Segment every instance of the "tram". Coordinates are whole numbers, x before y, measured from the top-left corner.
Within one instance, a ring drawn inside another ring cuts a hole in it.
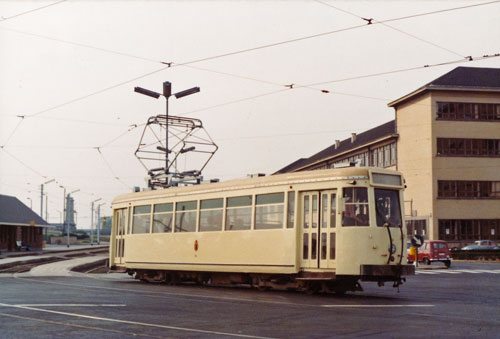
[[[171,283],[193,282],[203,284],[247,284],[260,289],[292,289],[313,292],[331,292],[362,291],[360,281],[377,282],[380,286],[392,281],[395,288],[402,284],[405,276],[414,274],[414,267],[407,264],[403,195],[404,183],[401,173],[395,171],[368,167],[343,168],[298,172],[213,183],[138,192],[119,196],[113,202],[113,216],[109,263],[111,271],[126,272],[139,280]]]

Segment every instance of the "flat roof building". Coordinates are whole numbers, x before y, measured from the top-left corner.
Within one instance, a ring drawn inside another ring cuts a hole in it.
[[[305,159],[300,159],[277,172],[281,173],[334,167],[339,164],[354,162],[361,166],[375,166],[400,170],[406,178],[405,206],[408,234],[422,234],[425,238],[447,240],[454,247],[480,239],[500,240],[500,69],[488,68],[459,67],[387,105],[395,109],[395,120],[386,123],[342,141],[336,140],[333,145]]]

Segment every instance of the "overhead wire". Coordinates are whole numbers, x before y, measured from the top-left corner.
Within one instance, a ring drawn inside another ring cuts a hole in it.
[[[141,75],[135,77],[130,79],[101,89],[88,94],[83,96],[78,97],[68,101],[48,108],[38,112],[30,115],[25,116],[29,118],[34,117],[47,112],[85,99],[102,93],[110,90],[124,85],[160,72],[170,67],[166,66]]]
[[[15,133],[19,128],[24,120],[24,117],[20,116],[17,116],[22,119],[18,122],[13,130],[7,138],[5,142],[3,143],[2,147],[6,147],[9,142]]]
[[[23,15],[27,14],[44,9],[48,7],[54,6],[67,1],[69,0],[60,0],[53,3],[52,3],[36,8],[22,12],[8,17],[0,17],[0,22],[6,21],[11,19],[19,17]]]
[[[115,85],[107,87],[84,96],[73,99],[69,101],[38,112],[26,117],[33,117],[54,109],[76,102],[101,93],[123,85],[159,72],[171,67],[178,66],[187,66],[194,63],[205,61],[237,54],[280,45],[331,34],[366,26],[367,25],[359,25],[342,29],[312,35],[308,36],[265,45],[227,53],[209,57],[197,59],[182,63],[171,63],[161,62],[167,66],[142,75]],[[295,88],[308,87],[337,82],[396,73],[428,67],[431,67],[460,62],[465,62],[463,60],[444,63],[404,69],[361,76],[349,78],[333,80],[320,83],[310,84],[306,86],[295,86]],[[377,24],[417,17],[460,9],[480,6],[500,2],[500,0],[484,3],[464,6],[448,9],[424,13],[403,17],[374,22]],[[209,109],[235,103],[281,92],[289,89],[293,89],[294,85],[286,85],[288,88],[258,95],[208,107],[200,110]],[[158,62],[150,59],[100,48],[95,48],[103,51],[141,59],[151,61]],[[255,80],[271,84],[280,85],[278,84],[247,77],[236,76],[250,80]],[[77,44],[82,47],[94,48],[93,46],[82,44]],[[228,73],[213,71],[215,73],[234,76]],[[325,93],[330,93],[330,91],[320,90]],[[70,42],[58,39],[62,42],[71,43]],[[472,58],[467,61],[473,61]],[[65,0],[57,2],[58,3],[65,1]],[[17,129],[20,124],[15,128]]]
[[[100,147],[95,147],[95,148],[101,157],[106,166],[109,170],[110,172],[116,180],[129,189],[133,188],[124,182],[121,179],[115,172],[111,166],[102,153],[100,149]]]
[[[368,19],[354,13],[338,7],[331,4],[327,2],[320,0],[315,0],[317,3],[333,8],[338,11],[342,12],[368,22],[368,25],[373,24],[380,24],[386,27],[408,36],[425,43],[446,51],[455,55],[465,58],[466,56],[463,55],[445,47],[419,37],[397,28],[393,26],[389,25],[383,21],[381,21],[371,18]]]
[[[48,108],[30,115],[26,115],[26,117],[33,117],[47,112],[87,98],[121,86],[142,78],[144,78],[172,67],[183,66],[187,66],[192,64],[215,59],[258,50],[305,40],[333,34],[360,28],[367,26],[365,24],[334,30],[282,41],[240,50],[235,51],[192,60],[179,63],[160,61],[166,66],[156,70],[102,89],[57,105]],[[418,17],[457,10],[492,4],[500,2],[500,0],[493,1],[440,10],[412,15],[401,17],[377,21],[371,24],[380,24],[395,21]],[[159,61],[151,59],[97,47],[85,44],[75,43],[60,39],[52,39],[62,42],[69,43],[83,47],[90,48],[120,55],[132,57],[155,62]],[[248,77],[246,79],[252,79]]]
[[[45,179],[48,177],[46,176],[45,176],[31,167],[21,160],[13,155],[4,148],[6,147],[0,146],[0,151],[2,151],[6,153],[8,155],[26,168],[28,169],[39,176]]]

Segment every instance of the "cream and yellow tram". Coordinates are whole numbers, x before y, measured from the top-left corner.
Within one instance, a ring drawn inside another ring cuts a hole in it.
[[[125,272],[141,280],[174,283],[188,281],[210,284],[246,283],[259,288],[276,288],[340,292],[362,290],[358,281],[394,282],[394,286],[399,286],[406,275],[414,274],[414,268],[406,262],[406,236],[403,225],[403,178],[399,172],[377,168],[352,167],[302,172],[140,192],[119,196],[113,202],[113,226],[110,244],[110,269]]]

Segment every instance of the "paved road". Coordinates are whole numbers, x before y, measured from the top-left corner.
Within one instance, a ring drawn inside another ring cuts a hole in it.
[[[5,338],[133,338],[142,337],[165,338],[218,338],[225,337],[318,338],[341,337],[350,338],[369,337],[412,338],[417,337],[498,338],[500,331],[500,264],[476,264],[454,263],[451,270],[420,271],[397,291],[390,286],[378,287],[372,283],[363,283],[365,291],[340,297],[327,295],[309,295],[293,292],[261,292],[244,288],[226,288],[190,286],[171,286],[142,283],[122,274],[109,274],[58,276],[33,276],[28,273],[0,276],[0,337]]]

